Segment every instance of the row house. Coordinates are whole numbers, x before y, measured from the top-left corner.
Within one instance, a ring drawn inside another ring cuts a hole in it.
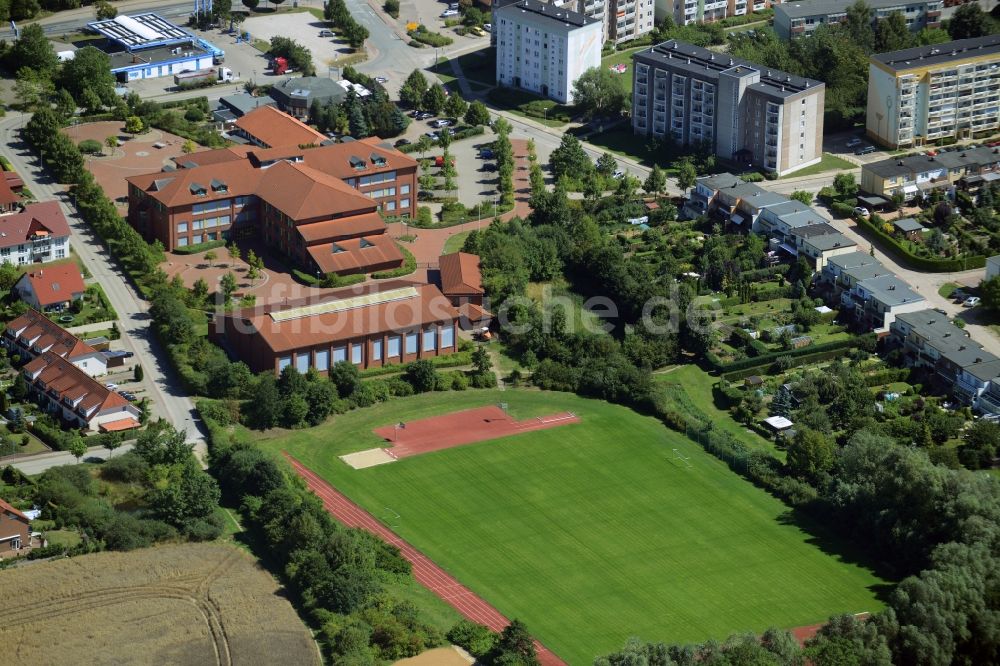
[[[29,204],[0,215],[0,263],[10,263],[19,266],[61,260],[70,257],[70,229],[58,201],[46,202]]]
[[[23,359],[32,359],[42,354],[49,353],[55,354],[67,360],[91,377],[103,375],[107,370],[107,360],[104,353],[95,349],[61,327],[38,310],[30,309],[25,313],[6,324],[0,339],[0,343],[10,356],[18,355]]]
[[[967,188],[977,186],[985,180],[994,180],[1000,176],[1000,147],[984,147],[942,150],[933,155],[920,154],[888,159],[862,165],[861,189],[866,192],[887,198],[899,195],[908,201],[923,193],[936,189],[952,191],[957,187]]]
[[[29,393],[47,412],[60,420],[66,427],[77,428],[90,432],[124,431],[140,427],[140,411],[122,396],[99,382],[68,360],[52,352],[44,352],[25,364],[21,370],[29,386]]]

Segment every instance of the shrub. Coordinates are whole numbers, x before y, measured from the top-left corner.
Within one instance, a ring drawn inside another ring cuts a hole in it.
[[[375,279],[386,279],[400,277],[413,273],[416,269],[416,260],[412,253],[406,248],[397,244],[404,258],[404,262],[399,268],[372,273],[371,277]]]
[[[86,154],[99,154],[102,150],[102,145],[98,140],[88,139],[80,142],[78,145],[80,152]]]

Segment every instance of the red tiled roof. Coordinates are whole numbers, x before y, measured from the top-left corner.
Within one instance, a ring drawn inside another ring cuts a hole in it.
[[[241,160],[206,164],[196,168],[184,168],[169,172],[157,172],[129,177],[126,180],[169,208],[179,206],[254,194],[261,180],[269,172],[253,168],[247,160]],[[214,191],[211,185],[214,179],[226,185],[225,191]],[[196,194],[192,189],[196,184],[204,194]]]
[[[459,313],[434,285],[412,283],[401,281],[389,281],[381,283],[371,283],[334,291],[319,298],[307,299],[279,306],[265,306],[214,315],[244,320],[236,325],[242,328],[251,327],[255,334],[274,352],[279,352],[370,335],[411,330],[428,324],[454,321]],[[375,304],[280,321],[276,321],[269,315],[307,304],[315,304],[395,289],[411,287],[417,292],[414,296]]]
[[[335,216],[350,213],[372,212],[377,209],[377,204],[335,177],[304,165],[280,162],[264,170],[257,193],[260,197],[289,217],[295,220]]]
[[[5,332],[7,336],[25,344],[32,343],[32,349],[37,353],[50,351],[70,360],[97,351],[38,311],[30,308],[24,314],[7,324]]]
[[[26,273],[19,282],[27,280],[39,303],[43,307],[72,300],[74,294],[83,294],[86,289],[83,278],[77,265],[71,262],[54,266],[47,266],[40,268],[36,271]]]
[[[23,180],[16,172],[10,171],[3,172],[4,180],[9,188],[16,191],[24,186]]]
[[[324,135],[313,129],[304,123],[290,116],[271,106],[263,106],[254,109],[237,120],[235,125],[268,147],[285,146],[294,146],[320,143],[327,139]]]
[[[30,376],[34,376],[38,373],[33,382],[43,384],[46,390],[56,395],[62,404],[64,399],[71,401],[80,401],[74,409],[87,420],[101,411],[114,408],[127,408],[128,412],[137,415],[137,411],[124,397],[109,389],[65,359],[48,351],[38,356],[23,367],[24,371]]]
[[[225,148],[202,151],[180,156],[174,158],[174,162],[181,168],[190,168],[187,164],[192,164],[196,166],[203,166],[246,159],[248,153],[254,150],[255,146],[241,145],[236,145]]]
[[[58,202],[54,201],[39,203],[29,204],[20,212],[8,215],[0,216],[0,247],[10,247],[24,243],[31,237],[35,235],[48,235],[54,237],[66,237],[70,235],[70,229]]]
[[[18,194],[14,193],[8,180],[5,178],[0,180],[0,204],[4,205],[8,205],[19,202],[21,198]]]
[[[386,228],[385,223],[378,213],[367,213],[365,214],[298,225],[296,229],[303,238],[307,245],[320,242],[328,242],[341,238],[384,233]]]
[[[377,136],[358,141],[328,145],[307,150],[302,153],[306,165],[343,179],[353,178],[380,172],[417,167],[417,160],[387,145],[381,145],[382,141]],[[359,171],[353,167],[350,161],[351,156],[360,158],[366,162],[365,169]],[[377,166],[371,158],[373,154],[385,160],[385,165]]]
[[[476,255],[459,252],[440,256],[439,262],[442,290],[446,295],[479,295],[484,293],[480,269],[480,258]]]
[[[0,499],[0,512],[7,512],[12,514],[16,516],[20,519],[27,523],[31,521],[25,514],[8,503],[2,499]]]
[[[493,317],[492,313],[486,310],[477,304],[469,302],[464,302],[458,308],[459,314],[471,322],[480,322],[484,320],[491,319]]]
[[[100,424],[99,429],[103,432],[111,432],[122,431],[140,427],[140,422],[134,418],[129,417],[127,418]]]
[[[403,256],[393,239],[386,234],[347,239],[315,245],[305,248],[323,273],[362,273],[381,269],[387,264],[402,265]]]

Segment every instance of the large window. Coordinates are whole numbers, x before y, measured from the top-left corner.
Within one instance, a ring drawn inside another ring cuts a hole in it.
[[[230,199],[225,199],[205,203],[195,204],[192,208],[192,214],[196,215],[219,211],[230,209],[231,203]]]
[[[436,340],[437,334],[436,329],[430,329],[423,332],[423,351],[432,351],[436,349]]]
[[[300,374],[304,374],[308,372],[310,363],[310,356],[309,352],[303,352],[296,355],[296,369]]]
[[[388,351],[387,358],[397,358],[400,356],[401,340],[400,336],[391,336],[388,340]]]
[[[182,222],[177,224],[177,232],[180,233],[186,233],[188,230],[188,223],[186,222]]]
[[[406,337],[405,354],[412,354],[417,353],[418,335],[416,332],[406,333]]]
[[[362,363],[363,355],[363,349],[362,344],[358,343],[351,345],[351,362],[356,365],[360,365]]]
[[[382,340],[375,340],[372,344],[371,360],[376,361],[382,360],[383,344]]]
[[[279,372],[283,370],[286,367],[290,366],[292,361],[290,356],[279,357],[278,368]]]
[[[185,236],[183,237],[178,238],[177,246],[183,247],[188,245],[189,241],[188,237]]]
[[[314,367],[320,371],[325,371],[329,369],[329,350],[326,349],[315,351],[315,360]]]
[[[333,364],[346,361],[347,358],[346,353],[346,347],[342,347],[333,349]]]
[[[454,343],[454,329],[452,325],[447,325],[441,329],[441,349],[447,349],[453,347]]]

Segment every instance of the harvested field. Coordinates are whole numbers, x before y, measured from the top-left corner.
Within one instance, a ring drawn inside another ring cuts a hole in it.
[[[320,656],[311,636],[290,605],[280,594],[278,583],[245,552],[223,544],[182,544],[123,553],[108,552],[27,565],[0,573],[0,644],[5,646],[3,658],[22,663],[65,664],[69,663],[192,664],[260,664],[272,662],[275,654],[288,664],[320,664]]]

